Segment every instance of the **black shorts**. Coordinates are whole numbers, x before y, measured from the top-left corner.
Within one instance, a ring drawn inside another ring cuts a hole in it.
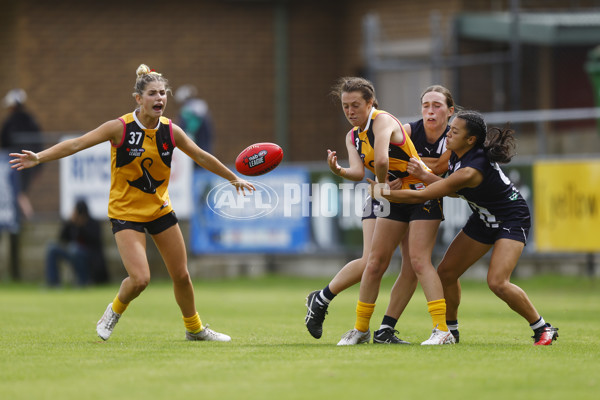
[[[487,227],[477,213],[473,213],[469,218],[466,224],[462,229],[465,234],[471,238],[481,243],[493,245],[497,240],[505,238],[521,242],[526,244],[530,226],[530,218],[519,220],[501,222],[498,228]]]
[[[113,234],[114,234],[122,230],[129,229],[144,233],[145,230],[152,235],[158,234],[177,224],[178,220],[174,212],[172,212],[149,222],[135,222],[110,218]]]
[[[415,220],[444,220],[442,204],[441,200],[437,199],[418,204],[405,204],[388,202],[387,206],[378,201],[368,196],[363,207],[363,214],[362,219],[370,219],[378,217],[390,219],[402,222],[409,222]]]

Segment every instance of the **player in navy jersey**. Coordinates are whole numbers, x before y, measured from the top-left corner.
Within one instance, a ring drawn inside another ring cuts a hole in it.
[[[420,102],[422,119],[417,121],[404,124],[405,131],[409,134],[418,153],[421,158],[434,174],[439,175],[446,173],[451,152],[446,149],[446,135],[449,129],[448,123],[456,108],[452,94],[448,89],[440,85],[433,85],[426,88],[421,95]],[[396,324],[411,298],[417,286],[418,279],[411,263],[411,256],[407,235],[401,243],[402,255],[402,263],[400,273],[391,290],[390,302],[383,318],[380,328],[374,335],[374,341],[381,340],[387,343],[399,343],[403,341],[396,337]],[[458,344],[458,332],[455,325],[449,325],[447,320],[447,325]]]
[[[489,288],[512,309],[528,321],[534,333],[534,345],[551,345],[558,336],[558,329],[547,323],[537,311],[525,292],[521,288],[510,282],[510,277],[524,248],[530,226],[530,212],[524,199],[516,188],[500,169],[498,163],[509,163],[514,153],[513,131],[494,128],[488,130],[481,114],[471,111],[462,111],[455,118],[447,135],[447,148],[452,151],[447,178],[442,178],[423,170],[418,163],[411,161],[408,169],[411,174],[429,184],[423,191],[395,190],[382,191],[383,186],[370,180],[374,198],[387,198],[391,202],[416,203],[445,196],[457,195],[467,201],[473,213],[463,228],[450,245],[438,268],[447,304],[447,320],[454,320],[458,326],[457,317],[461,294],[459,278],[463,273],[492,248],[487,280]]]

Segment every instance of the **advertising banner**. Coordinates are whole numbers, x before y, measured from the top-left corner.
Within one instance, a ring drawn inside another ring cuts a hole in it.
[[[211,173],[203,170],[195,170],[193,190],[194,211],[190,220],[190,248],[194,254],[219,253],[269,252],[274,253],[299,253],[309,250],[310,242],[310,214],[309,205],[310,189],[308,172],[305,168],[281,167],[259,177],[246,177],[255,187],[257,191],[247,195],[238,194],[230,183]]]
[[[536,233],[536,243],[537,251],[544,252],[600,252],[600,160],[588,160],[570,161],[542,161],[534,163],[534,184],[535,202],[534,229]]]

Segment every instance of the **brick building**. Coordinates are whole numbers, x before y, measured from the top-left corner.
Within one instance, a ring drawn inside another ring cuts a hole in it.
[[[97,4],[68,0],[49,2],[38,0],[3,1],[0,17],[0,94],[14,87],[23,87],[29,95],[28,107],[34,111],[45,132],[47,144],[55,143],[60,134],[85,132],[108,120],[132,110],[135,104],[131,96],[137,66],[144,62],[167,76],[173,88],[188,83],[196,85],[212,110],[216,128],[214,153],[225,162],[232,162],[241,149],[253,142],[274,141],[284,144],[286,162],[324,161],[327,148],[343,149],[343,137],[348,127],[338,106],[327,94],[336,79],[345,75],[368,74],[364,57],[364,17],[371,12],[378,16],[383,37],[391,42],[432,41],[431,14],[436,9],[444,53],[448,52],[450,32],[457,15],[466,11],[509,11],[512,1],[470,0],[429,0],[420,2],[387,0],[360,1],[350,0],[280,0],[122,1],[107,0]],[[523,107],[528,109],[592,105],[592,93],[584,73],[578,70],[590,45],[580,47],[562,47],[550,52],[525,47],[522,79]],[[453,81],[447,71],[441,75],[442,83],[459,93],[458,103],[484,111],[494,110],[493,71],[488,67],[461,68]],[[382,107],[401,116],[418,114],[418,95],[429,79],[422,74],[417,86],[411,87],[412,79],[379,78],[379,92],[386,99],[403,89],[415,101],[412,106],[381,103]],[[58,208],[58,162],[46,165],[33,195],[35,208],[41,216],[54,214]],[[508,48],[506,43],[472,39],[459,41],[460,51],[465,53]],[[563,7],[564,2],[523,0],[520,5],[523,11]],[[545,79],[559,83],[546,88],[537,76],[544,59],[557,67]],[[569,72],[571,88],[578,91],[572,96],[565,96],[562,81],[555,78]],[[176,118],[178,106],[171,97],[165,116]],[[577,1],[577,7],[597,6],[596,1]],[[560,63],[566,58],[579,60],[577,65]],[[545,89],[545,104],[540,104],[540,88]],[[511,109],[505,98],[499,107]],[[509,75],[503,84],[508,87]]]

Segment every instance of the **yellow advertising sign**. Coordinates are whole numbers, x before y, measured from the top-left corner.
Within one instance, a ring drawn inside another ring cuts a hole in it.
[[[533,165],[534,209],[533,225],[537,250],[541,252],[600,252],[600,160],[579,160],[557,161],[538,161]]]

